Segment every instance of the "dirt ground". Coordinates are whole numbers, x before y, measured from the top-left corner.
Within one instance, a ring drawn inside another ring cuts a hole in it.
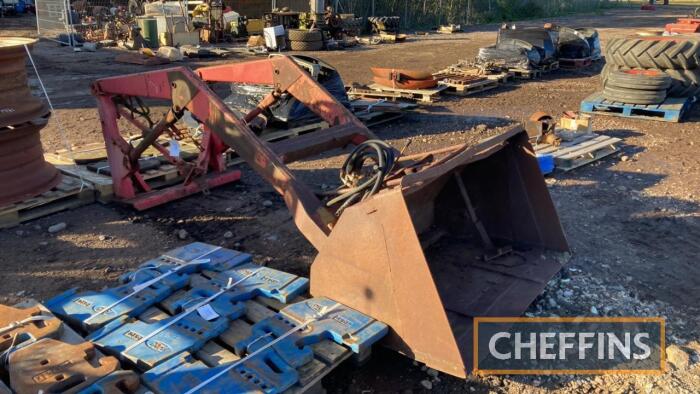
[[[621,152],[590,165],[546,179],[572,250],[568,264],[529,309],[527,316],[662,316],[667,318],[670,370],[661,376],[529,376],[473,377],[465,381],[441,374],[435,376],[423,366],[390,351],[377,349],[371,361],[359,369],[344,365],[323,381],[326,388],[332,393],[419,392],[484,392],[515,393],[551,390],[559,392],[700,392],[700,266],[697,261],[700,254],[700,106],[696,106],[685,122],[679,124],[597,116],[594,121],[595,131],[624,139]],[[0,231],[0,302],[10,304],[28,296],[42,300],[74,286],[95,290],[111,284],[118,274],[172,247],[197,240],[253,253],[257,262],[305,276],[316,252],[295,227],[281,197],[244,165],[242,181],[141,213],[120,206],[95,204],[46,217],[14,228]],[[373,130],[398,148],[412,138],[409,154],[466,141],[474,141],[497,132],[541,109],[554,114],[578,109],[581,100],[598,89],[600,62],[583,71],[556,71],[538,80],[509,85],[467,98],[450,98],[428,105],[396,122]],[[98,78],[144,70],[139,66],[113,64],[114,51],[74,52],[45,40],[35,46],[34,58],[57,111],[41,137],[46,150],[55,150],[71,144],[101,141],[100,125],[88,84]],[[346,83],[370,81],[369,65],[437,70],[463,59],[475,57],[478,48],[494,43],[496,26],[479,26],[464,34],[423,36],[405,43],[342,51],[313,53],[338,68]],[[598,27],[603,41],[641,29],[658,28],[689,11],[682,8],[660,8],[654,13],[635,9],[613,10],[600,15],[570,17],[554,20],[573,27]],[[294,164],[303,180],[313,185],[335,185],[342,155]],[[32,19],[0,19],[0,35],[36,35]],[[47,226],[65,221],[67,229],[55,234],[47,233]],[[185,61],[191,68],[220,61]],[[184,241],[174,234],[183,228],[189,235]],[[59,117],[65,132],[57,128]],[[228,230],[234,237],[223,237]]]

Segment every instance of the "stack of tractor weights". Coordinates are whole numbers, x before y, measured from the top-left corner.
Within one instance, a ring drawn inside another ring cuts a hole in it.
[[[27,79],[26,67],[27,49],[36,42],[32,39],[10,37],[0,39],[0,186],[0,206],[5,206],[48,191],[60,182],[61,176],[55,167],[45,161],[40,138],[40,131],[47,123],[51,113],[43,102],[31,94]]]
[[[327,298],[305,298],[309,284],[308,279],[253,264],[250,255],[201,243],[195,243],[171,251],[121,276],[119,286],[99,291],[68,291],[40,305],[21,308],[0,305],[0,347],[4,360],[1,367],[0,394],[8,387],[18,393],[130,393],[151,391],[157,393],[285,392],[306,390],[337,364],[354,354],[364,358],[372,345],[388,332],[386,325]]]

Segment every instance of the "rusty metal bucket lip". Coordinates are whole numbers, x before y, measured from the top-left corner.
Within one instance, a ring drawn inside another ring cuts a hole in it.
[[[411,80],[413,79],[399,81],[377,77],[376,76],[372,78],[374,82],[380,85],[391,88],[407,89],[414,90],[429,89],[437,86],[437,80],[432,79],[418,80]]]
[[[15,48],[27,45],[31,46],[37,43],[38,39],[33,38],[21,37],[9,36],[11,37],[4,37],[0,38],[0,51],[10,48]]]
[[[419,80],[432,79],[433,77],[431,73],[427,71],[419,70],[406,69],[396,68],[391,68],[371,67],[370,69],[375,77],[386,79],[391,79],[392,74],[399,74],[407,79],[415,80]]]
[[[455,145],[455,149],[446,160],[442,160],[438,164],[412,174],[408,174],[402,178],[400,183],[403,188],[441,176],[457,167],[466,165],[470,163],[481,159],[498,150],[502,149],[509,139],[514,137],[520,133],[525,133],[524,129],[519,124],[500,134],[481,140],[475,144],[470,146],[462,145]]]

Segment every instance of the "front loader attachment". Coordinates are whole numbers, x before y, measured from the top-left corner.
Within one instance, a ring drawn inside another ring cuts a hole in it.
[[[388,324],[392,330],[386,345],[437,369],[462,378],[470,372],[472,363],[472,320],[478,316],[519,316],[562,266],[542,250],[565,251],[569,249],[526,132],[519,127],[471,147],[462,145],[408,157],[377,138],[364,125],[290,58],[276,57],[263,60],[219,65],[193,71],[182,67],[98,80],[92,86],[98,101],[116,191],[129,195],[144,183],[138,172],[140,155],[149,145],[167,153],[157,138],[164,134],[178,137],[176,124],[187,112],[199,124],[211,146],[203,151],[198,167],[201,173],[223,160],[220,154],[229,147],[282,196],[298,228],[319,252],[311,268],[311,294],[325,296]],[[252,128],[261,114],[289,94],[329,124],[330,128],[279,142],[263,142]],[[349,145],[356,146],[339,172],[343,185],[331,193],[316,191],[301,181],[286,164]],[[249,114],[239,118],[209,87],[218,82],[261,84],[273,89]],[[146,113],[134,106],[144,100],[170,100],[170,109],[159,119],[137,120],[133,114]],[[116,118],[123,117],[142,131],[142,141],[135,147],[128,144],[120,134]]]
[[[390,326],[392,330],[387,345],[434,368],[455,376],[466,377],[472,368],[472,320],[478,316],[520,316],[561,266],[556,260],[545,258],[541,249],[567,251],[568,245],[526,134],[521,128],[516,129],[469,148],[455,151],[419,172],[404,176],[398,184],[344,210],[314,262],[311,271],[311,292],[315,295],[323,295],[368,314]]]

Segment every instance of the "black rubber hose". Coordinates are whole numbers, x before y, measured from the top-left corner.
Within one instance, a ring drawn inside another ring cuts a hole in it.
[[[338,195],[328,201],[325,205],[330,206],[341,203],[335,215],[340,215],[345,208],[378,192],[381,188],[386,177],[392,170],[398,157],[398,152],[383,140],[368,140],[358,145],[348,156],[341,168],[340,177],[343,187],[337,191]],[[369,162],[370,168],[366,168]]]

